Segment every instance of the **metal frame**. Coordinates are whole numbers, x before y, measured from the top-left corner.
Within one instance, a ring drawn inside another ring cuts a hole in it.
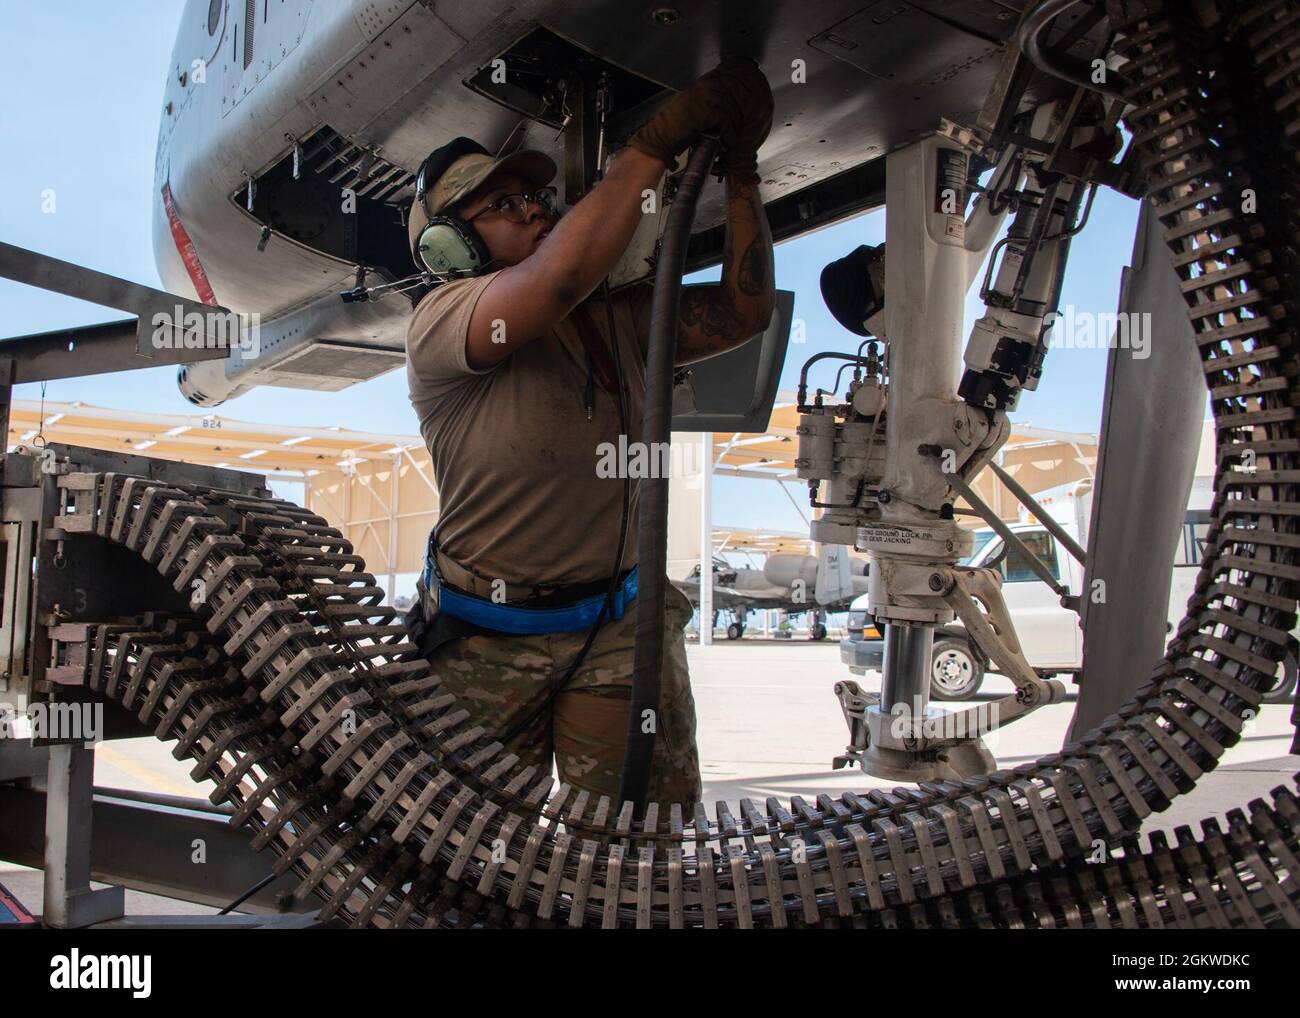
[[[269,874],[271,859],[248,848],[248,832],[229,826],[227,814],[203,800],[141,794],[83,785],[80,793],[88,797],[70,818],[82,825],[70,847],[87,850],[80,856],[81,874],[94,881],[214,907],[223,907]],[[42,845],[44,825],[56,808],[48,790],[0,785],[0,812],[8,821],[0,829],[0,857],[25,866],[46,867],[46,925],[60,898],[50,898],[50,858]],[[269,915],[296,911],[291,895],[298,882],[288,873],[252,895],[240,907],[241,911]],[[207,863],[191,863],[191,846],[196,839],[204,841]],[[84,920],[57,925],[79,926],[90,920],[84,912],[75,917]],[[186,917],[210,922],[212,917]],[[83,750],[88,761],[91,751]]]
[[[106,621],[148,610],[185,610],[184,601],[161,577],[101,539],[53,525],[61,500],[59,477],[80,470],[109,470],[266,495],[265,478],[252,474],[53,444],[38,452],[17,452],[4,458],[5,486],[0,494],[5,529],[14,528],[14,537],[5,544],[6,584],[0,631],[5,699],[22,711],[34,703],[99,701],[99,696],[86,692],[56,656],[50,630],[56,624],[62,637],[70,636],[78,621]],[[0,776],[26,778],[43,787],[43,848],[35,860],[29,850],[13,855],[15,843],[0,837],[0,856],[45,869],[45,925],[72,929],[123,915],[121,887],[93,892],[88,882],[131,870],[120,865],[92,865],[92,857],[100,851],[93,835],[96,816],[105,812],[93,804],[93,750],[81,744],[3,739],[0,743]],[[143,823],[131,834],[141,839],[114,859],[155,861],[166,855],[169,833],[152,818],[137,814]],[[133,717],[109,705],[105,712],[105,737],[116,738],[149,734]],[[188,887],[179,875],[168,886],[174,895],[212,904],[216,896],[201,894],[203,881]],[[7,818],[24,816],[34,825],[36,812],[14,813],[4,809]],[[126,885],[148,890],[137,873]],[[71,647],[65,642],[59,646],[65,656]],[[65,568],[68,560],[77,562],[77,569]],[[16,821],[11,825],[16,834],[23,824]]]
[[[261,494],[267,493],[263,476],[228,470],[58,445],[3,456],[0,507],[4,536],[4,599],[0,622],[0,693],[20,711],[37,702],[79,702],[88,696],[53,661],[49,627],[67,620],[103,620],[184,603],[156,573],[138,568],[105,541],[53,525],[60,506],[59,476],[75,470],[109,470]],[[6,436],[14,383],[226,357],[230,351],[224,337],[208,333],[209,314],[228,315],[227,311],[0,242],[0,276],[95,303],[137,313],[135,318],[77,329],[38,334],[0,342],[0,426]],[[43,866],[45,877],[44,923],[49,927],[80,927],[122,917],[125,903],[123,885],[91,889],[91,876],[110,879],[130,866],[93,867],[95,817],[105,814],[93,804],[93,749],[80,742],[0,739],[0,777],[24,779],[45,789],[0,787],[7,838],[0,835],[0,855]],[[203,345],[155,344],[154,315],[162,313],[179,326],[194,312],[205,322]],[[142,839],[119,857],[121,862],[149,860],[151,872],[160,856],[157,824],[127,826]],[[19,835],[43,829],[38,855],[21,847]],[[178,876],[170,890],[184,897],[199,894]],[[64,571],[69,556],[76,559],[79,569]],[[141,734],[128,724],[118,734]],[[121,882],[142,887],[139,876]],[[212,893],[192,900],[218,900]]]
[[[123,916],[125,911],[125,891],[120,885],[95,890],[90,887],[92,814],[93,751],[76,744],[50,746],[46,786],[45,839],[43,856],[44,882],[43,923],[56,928],[73,928]]]
[[[163,315],[174,322],[178,308],[183,318],[196,313],[206,323],[209,315],[231,315],[227,309],[200,303],[0,241],[0,277],[105,306],[134,313],[136,317],[93,325],[0,340],[0,357],[7,359],[10,384],[224,358],[231,353],[225,335],[204,335],[204,345],[186,347],[180,340],[160,347],[153,343],[155,315]],[[168,324],[174,337],[180,337],[180,330]]]

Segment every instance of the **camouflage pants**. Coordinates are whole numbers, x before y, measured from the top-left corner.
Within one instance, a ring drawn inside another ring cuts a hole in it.
[[[623,619],[605,624],[567,687],[556,693],[546,709],[538,711],[568,670],[586,640],[587,631],[542,635],[476,634],[451,641],[435,650],[428,659],[446,691],[455,695],[475,723],[499,738],[525,725],[506,745],[522,762],[548,774],[554,757],[560,780],[596,796],[617,798],[624,754],[635,636],[635,612],[631,605]],[[661,695],[649,792],[651,801],[680,802],[687,818],[701,794],[694,702],[690,687],[683,631],[693,612],[688,599],[669,584],[666,600],[666,623]]]

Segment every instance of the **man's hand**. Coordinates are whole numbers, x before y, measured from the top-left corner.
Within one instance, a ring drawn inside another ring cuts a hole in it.
[[[772,94],[764,77],[752,60],[727,59],[677,96],[632,138],[601,181],[558,222],[532,256],[499,272],[475,303],[468,328],[466,358],[473,370],[487,369],[552,328],[590,294],[624,252],[639,221],[643,190],[655,187],[675,157],[703,132],[716,132],[724,148],[722,167],[727,174],[728,225],[721,285],[688,289],[682,296],[678,363],[684,363],[723,352],[766,328],[775,302],[770,231],[757,189],[756,154],[772,123]]]
[[[727,58],[676,97],[629,141],[629,146],[669,164],[702,133],[717,133],[723,149],[718,165],[727,180],[728,220],[721,284],[688,288],[682,293],[676,363],[683,364],[713,356],[748,340],[768,326],[775,303],[771,232],[758,190],[757,152],[771,130],[774,104],[770,86],[754,61],[743,58]]]
[[[670,101],[667,106],[629,140],[629,146],[672,165],[678,155],[703,133],[717,133],[724,150],[724,169],[734,162],[742,172],[751,168],[758,148],[771,129],[773,102],[769,85],[755,63],[745,58],[727,58]]]
[[[757,66],[745,61],[737,68],[737,79],[744,83],[744,92],[737,118],[725,126],[720,137],[724,150],[719,162],[724,176],[735,182],[757,186],[760,180],[757,170],[757,152],[770,133],[773,120],[774,103],[769,84]]]
[[[775,305],[774,264],[770,228],[759,192],[756,153],[769,134],[773,118],[773,98],[766,79],[752,61],[736,60],[720,64],[720,78],[729,84],[719,89],[720,101],[727,114],[718,133],[724,149],[718,164],[727,181],[727,222],[722,277],[718,285],[687,288],[682,294],[676,364],[685,364],[725,352],[768,328]]]

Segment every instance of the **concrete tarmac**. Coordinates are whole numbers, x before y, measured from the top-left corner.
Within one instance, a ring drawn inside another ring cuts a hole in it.
[[[840,660],[836,641],[741,640],[688,649],[699,722],[698,736],[706,801],[750,797],[760,804],[767,796],[814,798],[818,794],[897,785],[896,781],[872,778],[857,769],[833,771],[831,761],[846,745],[849,733],[832,688],[836,680],[852,677]],[[1281,784],[1293,788],[1300,756],[1289,755],[1292,704],[1264,705],[1240,742],[1228,751],[1215,770],[1203,776],[1194,791],[1176,799],[1164,813],[1149,816],[1142,830],[1171,829],[1186,823],[1198,827],[1203,817],[1242,805]],[[1001,767],[1013,768],[1060,749],[1073,714],[1075,688],[1066,680],[1070,695],[1065,703],[1047,705],[985,739]],[[1013,684],[1001,675],[988,675],[975,701],[941,704],[955,711],[1012,692]],[[879,692],[879,673],[855,678],[866,692]]]

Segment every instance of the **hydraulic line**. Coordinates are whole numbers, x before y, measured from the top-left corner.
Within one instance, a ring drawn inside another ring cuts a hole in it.
[[[667,527],[669,477],[651,475],[641,481],[638,523],[638,581],[633,678],[629,706],[627,737],[620,789],[620,801],[633,803],[638,813],[645,803],[659,718],[665,620]],[[671,436],[672,401],[681,286],[697,200],[720,145],[716,139],[704,137],[695,145],[682,176],[668,218],[658,254],[647,352],[645,400],[640,440],[655,454],[668,446]]]
[[[866,363],[860,352],[856,355],[835,351],[823,351],[808,358],[801,368],[796,401],[800,408],[807,406],[807,391],[808,387],[807,378],[809,371],[814,364],[825,359],[837,359],[846,361],[854,365],[860,366]],[[859,349],[868,342],[878,341],[869,338],[859,345]],[[836,382],[837,387],[839,377],[837,373]]]

